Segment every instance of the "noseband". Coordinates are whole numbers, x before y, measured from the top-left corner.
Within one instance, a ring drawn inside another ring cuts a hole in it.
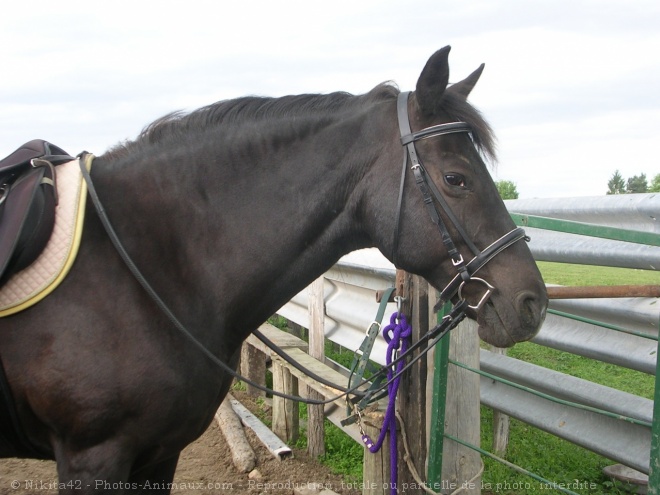
[[[518,226],[482,250],[478,249],[464,230],[457,218],[432,180],[429,180],[415,147],[415,141],[455,133],[469,133],[473,131],[466,122],[455,122],[436,125],[414,132],[410,128],[408,109],[409,92],[401,92],[398,97],[397,106],[398,122],[404,154],[395,223],[392,259],[396,262],[404,187],[408,163],[414,175],[416,184],[421,193],[425,204],[433,222],[437,227],[457,274],[453,278],[441,292],[439,301],[434,308],[435,312],[457,294],[462,300],[462,290],[468,282],[479,282],[485,286],[485,292],[477,304],[467,306],[474,310],[479,310],[496,288],[483,279],[473,276],[476,272],[501,252],[522,239],[528,240],[524,230]],[[453,241],[446,224],[437,208],[438,203],[448,219],[453,225],[474,256],[467,264]]]

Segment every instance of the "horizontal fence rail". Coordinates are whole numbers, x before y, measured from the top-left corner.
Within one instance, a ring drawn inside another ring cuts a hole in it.
[[[658,330],[658,315],[660,310],[657,298],[624,298],[620,299],[556,300],[550,301],[550,309],[543,326],[532,342],[559,350],[650,374],[655,374]],[[629,330],[636,330],[644,337],[603,327],[594,323],[599,322]],[[579,316],[589,321],[580,321],[568,316]]]
[[[535,228],[524,228],[530,239],[529,247],[536,261],[544,261],[590,265],[595,265],[648,270],[660,270],[660,247],[648,245],[635,244],[628,242],[595,238],[582,235],[570,234],[543,230]]]
[[[510,212],[572,221],[644,232],[660,233],[660,194],[656,193],[649,194],[630,194],[572,198],[551,198],[506,200],[505,204]]]
[[[660,232],[660,194],[626,194],[597,197],[514,200],[505,201],[507,208],[520,225],[526,226],[525,230],[532,240],[529,245],[536,261],[547,261],[651,270],[660,270],[660,248],[657,243]],[[590,237],[594,232],[593,225],[634,232],[623,238],[631,242]],[[571,225],[570,233],[535,228],[541,226],[545,228],[558,223],[558,219],[570,222],[578,222],[584,225]],[[639,241],[644,244],[634,244]]]
[[[610,240],[621,241],[652,246],[660,246],[660,237],[654,233],[650,233],[612,227],[605,227],[597,225],[545,217],[528,215],[517,213],[511,213],[512,217],[517,224],[522,226],[565,233],[581,235],[598,238],[602,238]]]
[[[648,472],[651,440],[650,429],[653,416],[653,401],[528,363],[482,350],[480,362],[482,370],[498,377],[559,399],[588,407],[584,408],[567,406],[505,383],[481,376],[481,402],[485,405],[599,454],[643,472]],[[595,412],[591,408],[601,409],[610,412],[611,416]],[[646,424],[636,424],[621,418],[630,418]]]

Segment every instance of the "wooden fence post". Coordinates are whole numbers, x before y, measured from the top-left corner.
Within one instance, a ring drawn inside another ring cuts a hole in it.
[[[389,487],[390,479],[390,443],[388,434],[384,440],[382,446],[378,452],[372,454],[365,446],[363,458],[363,484],[362,495],[389,495],[390,491]],[[375,441],[379,436],[383,425],[384,411],[376,411],[372,413],[368,413],[363,416],[363,427],[366,434]]]
[[[424,495],[424,491],[412,474],[406,462],[405,447],[403,443],[403,436],[405,432],[412,463],[418,474],[423,477],[426,472],[426,458],[427,454],[426,435],[426,397],[427,363],[426,358],[422,358],[402,376],[397,401],[398,410],[402,420],[401,429],[405,430],[398,436],[398,470],[399,488],[407,487],[404,493]],[[416,342],[429,330],[428,284],[423,278],[397,270],[397,293],[405,298],[402,305],[402,311],[406,316],[412,328],[411,342]],[[415,357],[420,351],[416,351],[411,359]]]
[[[479,391],[480,377],[476,373],[450,364],[448,371],[445,428],[446,433],[476,446],[480,446],[480,400]],[[444,443],[442,478],[450,487],[463,488],[461,495],[479,495],[481,491],[481,476],[482,462],[478,452],[447,439]],[[471,320],[465,320],[450,333],[449,359],[463,363],[473,368],[479,368],[479,342],[477,324]]]
[[[279,437],[289,443],[295,442],[299,436],[299,403],[292,400],[281,398],[274,396],[273,400],[272,431]],[[291,395],[298,395],[298,379],[292,375],[289,369],[279,364],[274,359],[272,365],[273,389]]]
[[[325,312],[324,289],[324,278],[320,277],[309,286],[309,301],[308,305],[310,326],[309,331],[309,352],[310,356],[315,358],[322,362],[324,361],[324,351],[325,335],[324,328]],[[324,455],[325,451],[324,442],[324,409],[323,405],[310,405],[307,406],[308,416],[307,439],[308,437],[308,453],[313,457],[318,457]],[[322,395],[307,387],[307,397],[314,399],[323,399]]]
[[[240,370],[241,374],[252,381],[265,387],[266,369],[266,357],[262,352],[251,345],[244,342],[241,347],[240,366]],[[265,397],[266,392],[251,385],[246,384],[247,393],[251,396],[258,397]]]
[[[499,411],[493,410],[493,446],[492,444],[493,453],[499,456],[504,457],[508,446],[510,425],[509,416]],[[508,349],[491,346],[491,352],[502,355],[506,355]]]

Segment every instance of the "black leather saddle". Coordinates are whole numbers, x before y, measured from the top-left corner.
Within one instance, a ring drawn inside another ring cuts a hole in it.
[[[0,287],[4,284],[13,274],[29,266],[43,250],[51,236],[54,224],[57,201],[55,166],[75,159],[60,148],[46,141],[37,139],[24,144],[0,162]]]

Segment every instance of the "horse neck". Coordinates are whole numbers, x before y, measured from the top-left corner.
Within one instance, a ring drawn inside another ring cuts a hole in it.
[[[219,325],[235,325],[239,318],[245,335],[336,262],[343,254],[368,245],[370,241],[360,227],[359,212],[363,191],[361,182],[370,167],[378,158],[378,146],[367,144],[373,140],[354,141],[368,124],[365,116],[320,129],[303,140],[292,140],[284,147],[265,139],[238,139],[234,136],[217,138],[196,154],[176,154],[156,160],[143,156],[132,163],[128,160],[120,167],[108,166],[108,174],[98,171],[105,191],[122,191],[116,195],[108,194],[107,209],[129,251],[135,254],[137,266],[144,266],[147,277],[164,292],[176,291],[169,297],[185,311],[192,307],[207,307],[198,300],[204,299],[213,310],[205,317],[220,319]],[[150,184],[146,189],[137,184]]]

